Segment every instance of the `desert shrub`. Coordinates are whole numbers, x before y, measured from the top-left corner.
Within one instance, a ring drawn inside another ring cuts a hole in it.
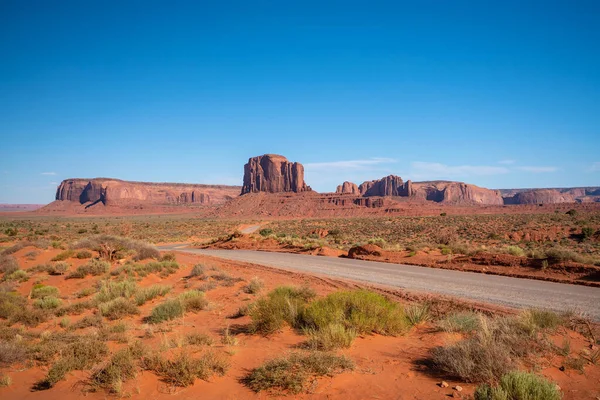
[[[108,352],[108,347],[104,342],[94,339],[83,338],[67,346],[61,351],[61,357],[52,365],[45,378],[35,384],[33,390],[44,390],[49,389],[54,386],[57,382],[65,378],[66,374],[74,370],[83,370],[91,367],[102,359]]]
[[[165,359],[156,354],[146,359],[146,368],[152,370],[163,379],[162,380],[171,385],[184,387],[192,385],[196,378],[206,380],[215,374],[221,376],[225,374],[228,368],[228,364],[226,360],[212,352],[208,352],[204,354],[199,358],[193,358],[186,352],[181,352],[172,359]]]
[[[201,345],[212,346],[214,343],[214,339],[207,335],[202,333],[191,333],[186,336],[186,343],[189,345]]]
[[[4,233],[9,237],[13,237],[17,236],[18,232],[18,229],[15,227],[9,227],[5,229]]]
[[[99,304],[98,307],[100,314],[108,319],[113,320],[119,319],[131,315],[135,315],[140,313],[136,305],[129,300],[123,297],[118,297],[113,300],[103,303]]]
[[[176,254],[173,252],[166,252],[160,257],[160,261],[176,261]]]
[[[353,328],[360,334],[377,333],[387,335],[399,334],[408,331],[409,323],[402,309],[395,303],[376,293],[365,290],[356,290],[352,291],[344,291],[332,293],[324,298],[313,301],[301,314],[301,326],[319,330],[330,324],[341,324],[349,328]]]
[[[595,232],[594,228],[587,226],[582,228],[582,235],[583,239],[587,239],[591,238],[594,234]]]
[[[157,273],[162,277],[166,277],[176,272],[179,268],[179,263],[172,261],[155,261],[145,264],[137,264],[133,266],[133,270],[140,276],[144,277],[151,273]]]
[[[200,264],[196,264],[192,269],[189,276],[192,277],[204,277],[205,272],[205,268],[204,265]]]
[[[81,314],[87,310],[92,308],[96,305],[89,301],[83,301],[81,302],[73,303],[63,307],[55,311],[55,315],[60,316],[67,315],[65,314],[72,315],[77,315]]]
[[[521,248],[518,246],[508,246],[507,248],[507,252],[511,255],[521,257],[525,256],[525,251]]]
[[[99,389],[103,389],[107,390],[111,393],[120,394],[121,392],[123,383],[130,379],[134,378],[137,374],[137,361],[143,354],[145,350],[138,344],[134,344],[118,351],[99,367],[92,371],[88,381],[88,386],[93,392]]]
[[[97,276],[105,274],[109,272],[110,266],[108,262],[96,259],[92,259],[83,265],[78,267],[76,270],[67,276],[67,279],[82,279],[89,275]]]
[[[40,253],[39,251],[33,250],[35,251],[30,251],[25,254],[25,257],[29,260],[35,260],[35,259]]]
[[[467,382],[494,382],[499,380],[502,376],[515,368],[519,360],[526,356],[536,349],[536,337],[532,335],[530,327],[524,325],[520,317],[514,318],[503,317],[492,320],[481,316],[479,329],[471,336],[447,347],[437,347],[432,350],[432,359],[435,366],[442,371]]]
[[[197,290],[204,292],[207,292],[216,288],[217,286],[217,284],[215,282],[212,281],[204,283],[197,288]]]
[[[354,365],[352,361],[344,356],[340,356],[333,354],[322,352],[311,352],[307,353],[292,353],[287,356],[269,361],[262,366],[254,369],[243,379],[243,383],[256,393],[265,390],[279,390],[286,391],[293,394],[297,394],[308,389],[308,383],[310,378],[329,375],[329,376],[353,369]]]
[[[60,261],[53,264],[47,264],[45,265],[46,269],[45,269],[48,274],[51,275],[64,275],[69,268],[70,266],[67,262],[61,261]]]
[[[233,286],[234,284],[243,280],[243,279],[237,277],[233,277],[227,273],[223,271],[219,271],[215,274],[211,275],[211,278],[219,282],[222,286],[229,287]]]
[[[51,259],[51,261],[63,261],[74,256],[75,254],[76,253],[72,250],[66,250],[58,254]]]
[[[192,290],[181,293],[178,298],[182,304],[185,311],[196,312],[202,310],[206,308],[208,304],[204,292],[196,290]]]
[[[0,387],[7,387],[11,385],[12,384],[12,380],[9,375],[3,374],[5,373],[0,373]]]
[[[446,316],[438,322],[438,326],[443,330],[447,332],[456,332],[469,333],[479,329],[480,325],[480,317],[478,314],[471,312],[459,312],[457,313],[453,313]]]
[[[58,288],[52,286],[48,286],[41,284],[36,284],[38,285],[34,285],[31,291],[31,295],[30,295],[32,299],[38,299],[46,297],[51,296],[57,297],[59,295],[59,291]]]
[[[142,288],[137,290],[134,297],[137,305],[140,306],[149,301],[155,298],[164,296],[171,291],[171,287],[167,285],[160,285],[156,284],[158,285],[153,285],[147,288]]]
[[[22,270],[17,270],[9,274],[5,274],[3,277],[4,282],[5,281],[26,282],[29,278],[29,277],[26,271]]]
[[[281,329],[286,323],[292,326],[297,325],[297,319],[309,300],[315,297],[313,289],[282,286],[273,290],[266,296],[257,301],[250,311],[250,316],[252,320],[251,330],[266,335],[273,333]]]
[[[94,327],[101,328],[104,324],[103,320],[101,315],[87,315],[78,321],[70,325],[69,329],[72,330],[82,329],[90,327]]]
[[[387,243],[385,239],[378,237],[375,238],[372,238],[367,241],[369,242],[367,243],[376,245],[382,248],[386,247],[387,245]]]
[[[573,217],[577,215],[578,214],[577,210],[573,209],[571,209],[567,211],[566,214],[569,215]]]
[[[92,253],[89,251],[84,249],[77,252],[76,251],[75,257],[78,259],[87,259],[92,257]]]
[[[532,333],[539,329],[554,329],[565,322],[562,317],[553,311],[541,309],[527,309],[519,315],[521,321],[528,330]]]
[[[21,323],[29,327],[33,327],[37,326],[48,319],[48,315],[47,311],[40,309],[33,309],[25,307],[20,309],[16,310],[10,315],[9,319],[9,323],[13,324],[16,323]]]
[[[42,298],[36,299],[33,303],[34,306],[41,309],[55,309],[61,306],[62,305],[62,301],[56,297],[52,296],[47,296]]]
[[[255,277],[251,279],[249,283],[244,289],[245,292],[251,294],[256,294],[260,292],[263,288],[264,286],[264,281],[257,277]]]
[[[304,333],[308,338],[306,345],[310,348],[316,350],[322,350],[327,351],[339,348],[348,348],[353,342],[357,335],[356,329],[346,327],[345,325],[332,323],[327,325],[321,329],[307,328],[304,329]]]
[[[92,294],[96,293],[97,289],[93,287],[87,287],[82,289],[76,294],[77,298],[81,298],[89,296]]]
[[[486,384],[478,386],[474,394],[475,400],[560,400],[562,396],[556,385],[542,377],[540,377],[534,374],[520,371],[512,371],[502,376],[499,386],[492,387]]]
[[[151,314],[148,318],[148,322],[155,324],[166,321],[181,317],[184,315],[185,309],[182,303],[179,299],[170,299],[159,305],[154,308],[151,312]]]
[[[235,336],[231,331],[229,324],[222,332],[221,343],[225,345],[231,346],[235,346],[238,344],[238,340]]]
[[[15,257],[14,257],[10,255],[6,255],[3,253],[0,257],[0,273],[9,274],[18,270],[19,270],[19,265]]]
[[[259,231],[259,234],[264,237],[271,236],[269,235],[273,234],[273,230],[269,228],[264,228]]]
[[[71,248],[78,249],[88,249],[98,251],[100,257],[110,261],[116,259],[118,255],[131,251],[136,253],[135,260],[141,260],[149,258],[160,258],[160,252],[154,247],[147,243],[122,237],[101,234],[92,236],[81,240],[73,244]]]
[[[546,256],[550,262],[555,262],[572,261],[576,262],[585,263],[586,261],[585,257],[568,249],[556,246],[545,251]]]
[[[25,308],[26,300],[22,297],[16,292],[10,291],[5,292],[0,292],[0,318],[8,319]]]
[[[422,304],[412,304],[405,308],[405,312],[406,318],[412,326],[416,326],[425,322],[430,319],[430,307],[428,303],[424,303]]]
[[[9,365],[26,360],[27,356],[27,350],[25,346],[21,343],[16,341],[0,341],[0,365]]]
[[[95,300],[100,303],[107,302],[115,299],[119,297],[129,298],[133,296],[136,292],[138,288],[135,281],[128,279],[130,280],[116,281],[105,280],[101,282],[99,290],[95,297]]]
[[[14,245],[3,250],[1,254],[4,255],[11,255],[28,246],[31,243],[25,242],[19,242]]]

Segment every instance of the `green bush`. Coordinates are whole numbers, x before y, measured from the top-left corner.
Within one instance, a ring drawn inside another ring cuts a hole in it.
[[[115,320],[131,315],[135,315],[140,313],[136,305],[130,300],[123,297],[118,297],[114,299],[98,305],[98,309],[101,315],[111,320]]]
[[[137,305],[140,306],[149,301],[155,298],[164,296],[170,292],[171,287],[167,285],[153,285],[147,288],[142,288],[137,290],[134,297]]]
[[[345,325],[332,323],[320,329],[306,328],[304,329],[304,333],[308,338],[306,345],[311,349],[328,351],[340,348],[346,348],[350,347],[357,335],[356,329],[346,327]]]
[[[178,298],[182,304],[185,311],[190,312],[196,312],[205,309],[208,304],[204,292],[196,290],[192,290],[181,293]]]
[[[521,248],[518,246],[508,246],[507,248],[507,252],[511,255],[521,257],[525,256],[525,251]]]
[[[90,251],[86,250],[79,250],[75,255],[76,258],[79,259],[88,259],[92,257],[92,253]]]
[[[478,386],[474,394],[475,400],[559,400],[563,397],[556,385],[543,378],[531,373],[516,371],[512,371],[502,376],[499,386],[492,387],[486,384]]]
[[[315,294],[311,289],[305,288],[298,288],[286,286],[282,286],[273,290],[266,296],[258,300],[254,305],[250,311],[250,316],[252,320],[251,330],[255,332],[267,335],[275,332],[281,329],[286,323],[292,326],[296,326],[298,317],[310,299],[314,298]]]
[[[74,256],[75,254],[76,253],[72,250],[66,250],[62,252],[61,252],[51,259],[51,261],[63,261]]]
[[[438,322],[438,326],[443,330],[447,332],[454,332],[469,333],[479,329],[480,325],[480,317],[478,314],[471,312],[459,312],[457,313],[453,313],[446,316]]]
[[[133,378],[137,375],[137,360],[143,355],[144,349],[139,345],[134,344],[118,351],[112,355],[112,357],[98,369],[93,371],[89,379],[88,384],[93,392],[100,388],[108,390],[111,393],[120,394],[122,389],[122,384],[126,381]]]
[[[51,296],[57,297],[59,295],[59,291],[58,288],[52,286],[48,286],[41,284],[37,284],[33,286],[31,293],[31,298],[34,299],[38,299],[46,297]]]
[[[304,311],[301,315],[301,326],[319,330],[330,324],[341,324],[349,328],[353,328],[360,334],[377,333],[387,335],[394,335],[404,333],[409,329],[410,325],[401,307],[376,293],[365,290],[356,290],[352,291],[344,291],[332,293],[324,298],[313,301]]]
[[[35,300],[33,304],[36,307],[42,309],[55,309],[59,308],[62,304],[61,300],[53,296],[45,296],[47,297],[40,298]]]
[[[103,261],[95,259],[91,259],[88,263],[78,267],[76,270],[67,276],[67,279],[82,279],[89,275],[97,276],[105,274],[109,272],[110,267],[110,263]]]
[[[9,274],[5,274],[3,278],[4,281],[9,281],[26,282],[29,278],[29,277],[26,271],[22,270],[17,270]]]
[[[135,281],[131,280],[116,281],[105,280],[100,283],[100,287],[98,292],[95,297],[95,300],[99,303],[107,302],[115,299],[119,297],[129,298],[133,296],[138,289]]]
[[[354,368],[353,362],[344,356],[340,356],[333,354],[322,352],[310,352],[308,353],[292,353],[287,356],[269,361],[262,366],[254,369],[243,379],[243,383],[251,389],[256,392],[275,389],[284,390],[292,394],[297,394],[308,389],[308,382],[310,377],[327,376],[331,376]]]
[[[264,237],[271,236],[269,235],[273,234],[273,230],[269,228],[264,228],[259,231],[259,234]]]
[[[151,314],[148,319],[148,322],[155,324],[166,321],[181,317],[184,315],[185,309],[183,303],[178,299],[172,299],[164,302],[155,307],[151,312]]]

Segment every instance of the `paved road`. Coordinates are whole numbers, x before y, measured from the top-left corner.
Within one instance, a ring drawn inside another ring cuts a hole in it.
[[[189,249],[183,245],[162,247],[163,250],[176,250],[184,252],[214,256],[230,260],[241,261],[270,266],[282,269],[309,273],[313,273],[396,287],[418,292],[436,293],[518,308],[529,307],[549,308],[557,311],[570,310],[584,311],[591,319],[600,321],[600,288],[490,275],[415,266],[349,259],[244,250],[211,250]]]

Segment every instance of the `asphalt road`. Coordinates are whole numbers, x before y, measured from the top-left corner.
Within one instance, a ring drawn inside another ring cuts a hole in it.
[[[536,307],[562,311],[572,310],[585,312],[589,318],[600,321],[600,288],[507,277],[424,267],[340,258],[244,250],[217,250],[191,249],[180,246],[162,246],[160,250],[175,250],[190,253],[208,255],[230,260],[254,263],[293,271],[317,274],[372,283],[405,289],[416,292],[436,293],[517,308]]]

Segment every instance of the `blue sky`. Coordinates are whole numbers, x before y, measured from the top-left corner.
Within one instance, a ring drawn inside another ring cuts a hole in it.
[[[453,179],[493,188],[600,185],[600,2],[596,1],[300,1],[207,2],[199,1],[2,1],[0,7],[0,203],[43,203],[52,201],[58,181],[72,177],[111,177],[133,180],[241,184],[244,164],[249,157],[266,153],[279,153],[306,166],[306,182],[318,191],[331,191],[345,179],[358,183],[393,173],[412,180]]]

